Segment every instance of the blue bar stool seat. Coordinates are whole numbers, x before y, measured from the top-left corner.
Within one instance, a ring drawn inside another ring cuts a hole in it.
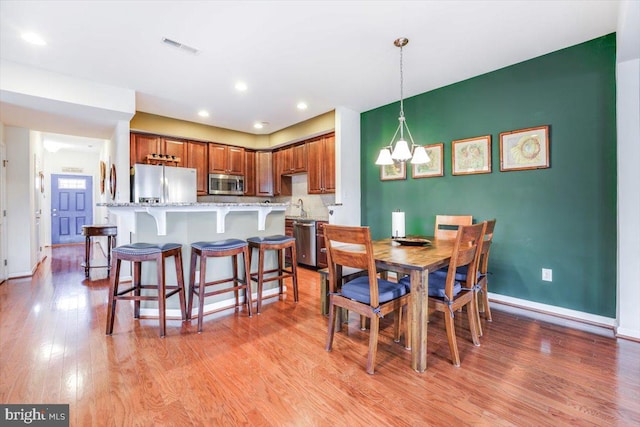
[[[181,248],[181,244],[171,243],[161,244],[136,243],[117,247],[113,251],[112,269],[114,274],[110,283],[110,289],[108,306],[106,334],[112,335],[115,317],[116,306],[117,300],[134,300],[134,318],[140,318],[140,301],[158,301],[160,325],[160,336],[164,338],[166,331],[166,299],[177,293],[179,294],[182,320],[186,321],[186,305]],[[157,285],[141,285],[141,263],[147,261],[155,261],[157,266]],[[131,261],[133,265],[133,285],[125,290],[119,290],[119,278],[121,261]],[[169,257],[175,257],[177,285],[166,285],[165,278],[165,260]],[[158,291],[155,295],[141,295],[141,289],[154,289]]]
[[[193,300],[197,294],[199,300],[198,321],[198,333],[202,332],[204,305],[205,298],[211,296],[233,291],[235,295],[235,307],[236,313],[241,305],[239,299],[239,290],[244,289],[244,302],[247,307],[248,316],[252,317],[251,285],[248,276],[250,269],[248,245],[245,241],[237,239],[228,239],[209,242],[204,241],[192,243],[191,248],[189,291],[189,300],[187,312],[188,320],[192,314]],[[232,257],[233,277],[206,282],[206,271],[207,259],[211,257]],[[244,279],[241,279],[238,273],[238,254],[243,254],[244,264]],[[225,284],[230,282],[234,283],[232,287],[226,287],[206,292],[206,287]],[[197,283],[195,279],[197,260],[200,256],[200,268],[199,279]]]
[[[249,247],[250,261],[253,254],[253,248],[258,249],[258,272],[250,274],[251,280],[258,282],[257,295],[257,313],[260,314],[261,309],[263,285],[266,282],[278,280],[279,284],[279,295],[283,296],[283,289],[284,279],[290,277],[292,278],[294,294],[294,301],[298,303],[297,263],[296,250],[294,237],[282,235],[274,235],[265,237],[252,237],[247,239]],[[265,270],[265,261],[264,256],[266,250],[273,250],[277,251],[277,255],[278,265],[276,269]],[[291,267],[286,270],[283,258],[285,249],[289,249],[291,254]],[[277,274],[271,277],[264,277],[272,272]]]

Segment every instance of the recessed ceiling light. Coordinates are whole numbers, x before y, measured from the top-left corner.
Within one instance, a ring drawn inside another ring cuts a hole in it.
[[[308,107],[306,103],[304,102],[300,102],[297,104],[297,108],[301,110],[306,110]]]
[[[255,122],[254,124],[254,128],[257,129],[262,129],[270,123],[267,122]]]
[[[199,116],[202,117],[209,117],[209,115],[208,111],[202,110],[201,109],[198,113]]]
[[[241,92],[243,92],[247,90],[248,88],[247,84],[245,82],[239,81],[235,84],[235,89]]]
[[[45,40],[40,36],[38,34],[31,32],[27,32],[29,33],[24,33],[21,35],[22,39],[28,42],[29,43],[40,46],[44,46],[47,44]]]

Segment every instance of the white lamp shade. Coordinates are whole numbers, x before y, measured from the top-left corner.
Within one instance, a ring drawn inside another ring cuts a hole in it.
[[[424,164],[429,163],[430,159],[424,147],[422,146],[417,146],[414,150],[413,156],[411,162],[413,164]]]
[[[377,165],[390,165],[394,163],[389,148],[383,148],[380,152],[378,157],[375,163]]]
[[[398,140],[391,156],[392,159],[400,161],[405,161],[411,159],[412,155],[407,143],[404,139]]]

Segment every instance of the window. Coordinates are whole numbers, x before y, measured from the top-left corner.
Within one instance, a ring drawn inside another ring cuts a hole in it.
[[[58,178],[58,189],[71,189],[86,190],[86,180],[83,178],[79,179],[67,178]]]

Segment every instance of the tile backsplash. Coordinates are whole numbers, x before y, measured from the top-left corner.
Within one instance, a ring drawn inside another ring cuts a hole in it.
[[[248,202],[248,203],[269,201],[270,202],[284,203],[289,202],[290,206],[285,210],[285,215],[290,216],[299,216],[301,211],[297,200],[301,199],[305,210],[310,218],[321,220],[328,220],[329,215],[328,210],[328,206],[335,204],[335,194],[330,194],[322,195],[308,194],[307,185],[307,174],[292,175],[292,196],[266,197],[228,196],[213,195],[207,196],[198,196],[198,202],[212,202],[229,203]]]
[[[328,210],[327,206],[331,205],[335,203],[335,198],[334,194],[320,195],[308,194],[307,189],[307,174],[292,175],[292,196],[290,197],[291,205],[287,208],[286,215],[295,216],[300,215],[300,209],[297,205],[300,198],[303,203],[305,211],[307,212],[309,217],[316,219],[328,219]]]

